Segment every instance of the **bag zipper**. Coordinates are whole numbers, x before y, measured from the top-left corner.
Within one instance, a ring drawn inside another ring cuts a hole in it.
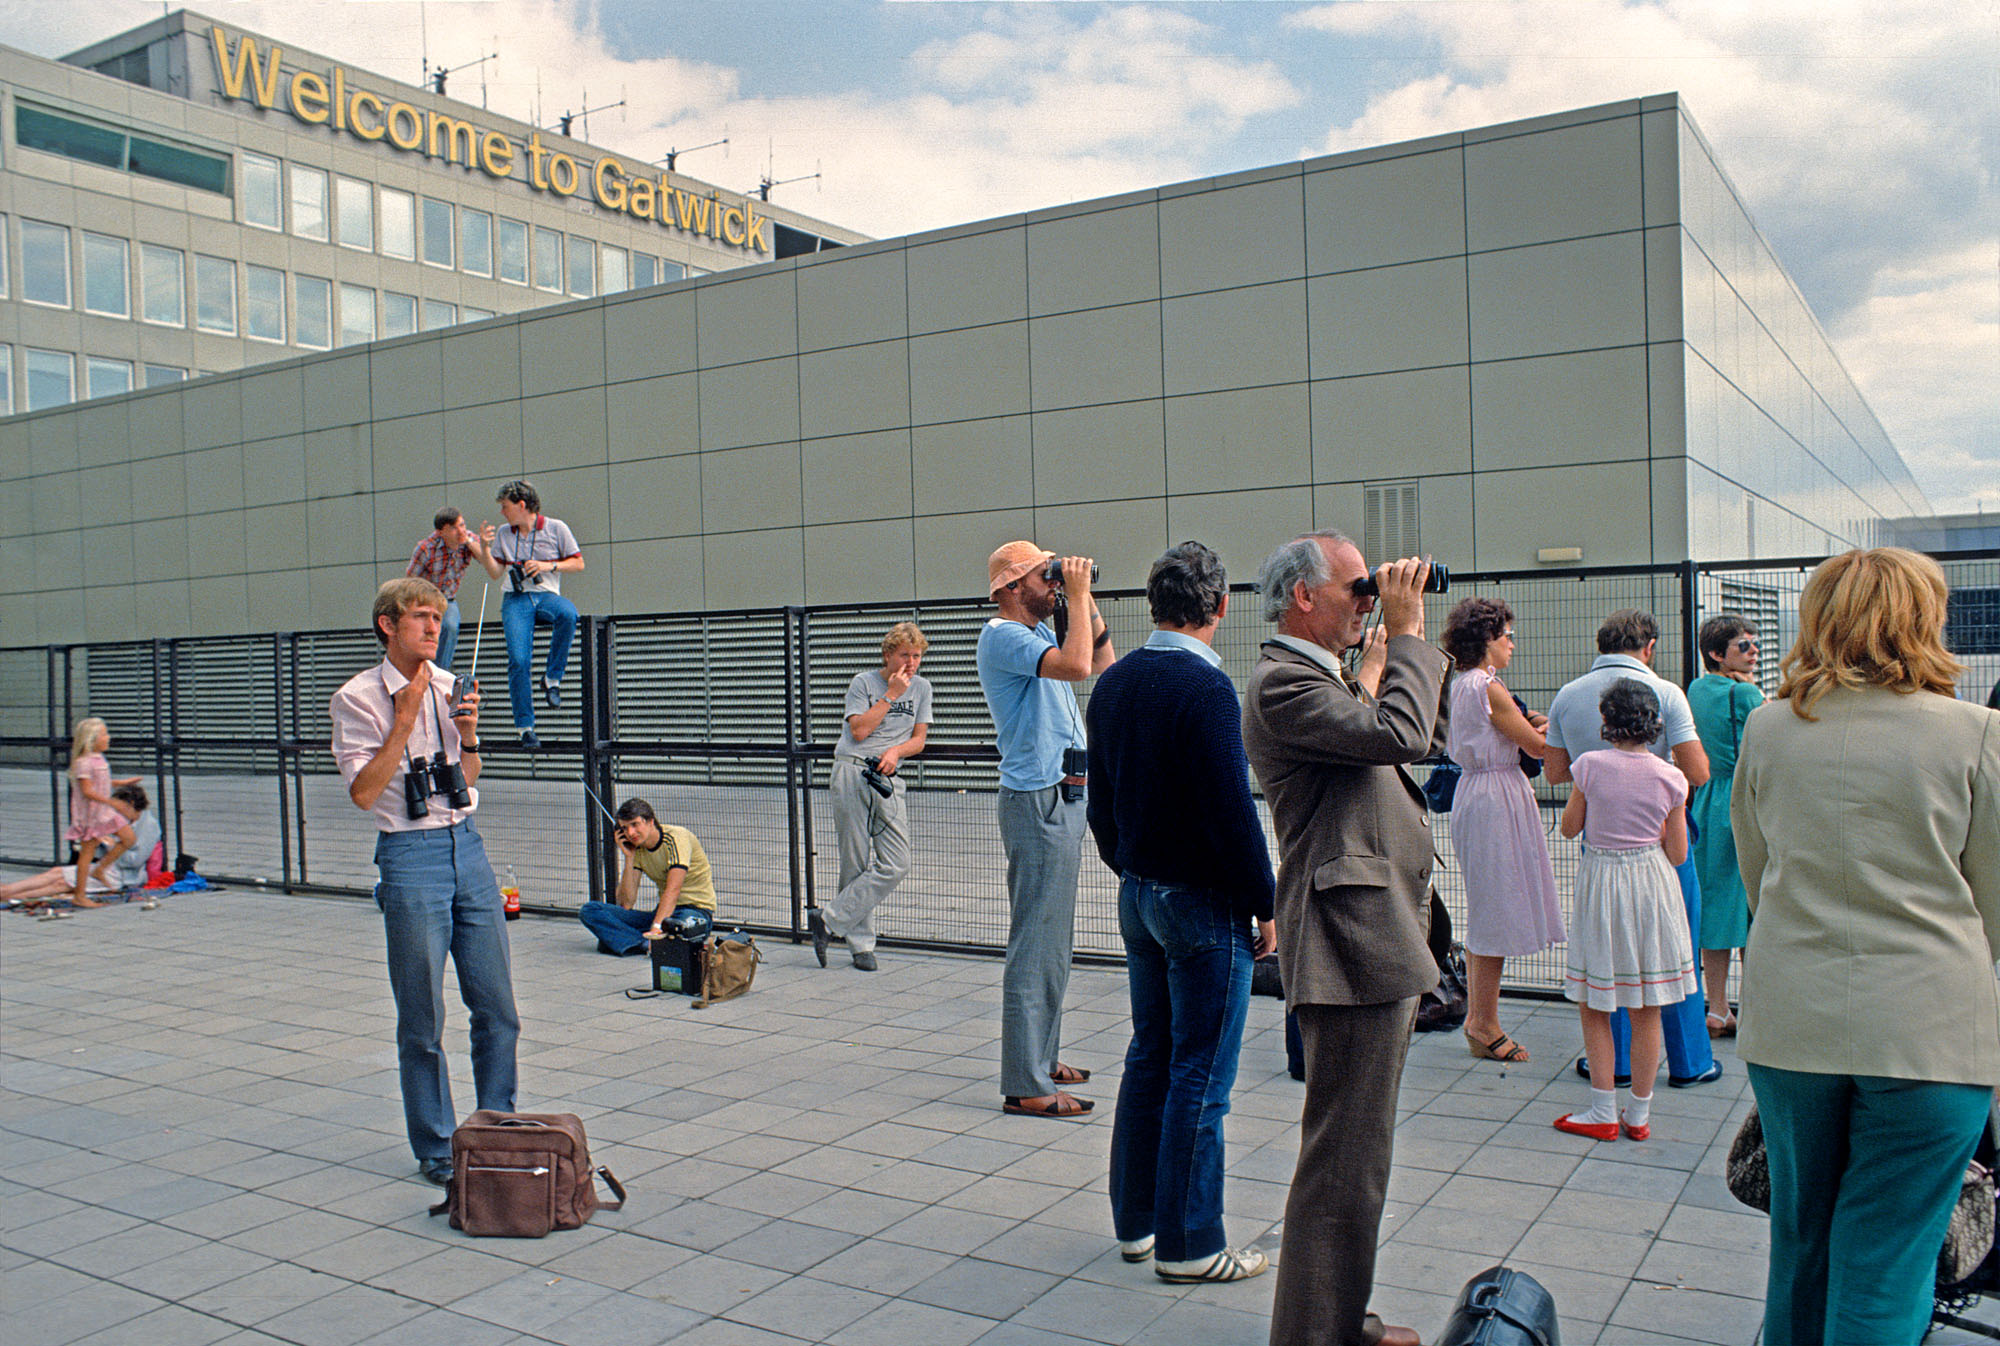
[[[539,1176],[553,1171],[546,1166],[538,1166],[531,1167],[504,1165],[471,1165],[464,1171],[471,1172],[485,1172],[516,1173]]]

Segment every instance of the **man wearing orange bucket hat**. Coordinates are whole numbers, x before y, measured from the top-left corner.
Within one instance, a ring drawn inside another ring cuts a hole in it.
[[[1084,723],[1071,685],[1102,672],[1116,659],[1108,631],[1090,592],[1097,566],[1086,557],[1057,557],[1030,541],[1014,541],[997,548],[989,557],[989,593],[1000,609],[978,637],[977,668],[1001,755],[997,813],[1002,842],[1007,854],[1010,928],[1003,985],[1001,1067],[1004,1112],[1026,1116],[1084,1120],[1095,1105],[1062,1089],[1088,1080],[1090,1072],[1058,1061],[1062,1003],[1073,953],[1075,899],[1086,823]]]

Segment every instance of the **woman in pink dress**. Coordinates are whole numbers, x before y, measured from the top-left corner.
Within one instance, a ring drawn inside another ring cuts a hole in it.
[[[1565,940],[1565,935],[1541,812],[1520,765],[1519,753],[1544,756],[1546,716],[1524,714],[1496,675],[1509,665],[1515,648],[1512,611],[1503,601],[1474,597],[1459,602],[1447,620],[1443,641],[1458,670],[1451,685],[1448,754],[1463,771],[1450,816],[1453,846],[1467,895],[1468,1014],[1463,1030],[1473,1057],[1511,1062],[1528,1062],[1530,1054],[1509,1036],[1499,1022],[1498,993],[1506,956],[1537,953]]]

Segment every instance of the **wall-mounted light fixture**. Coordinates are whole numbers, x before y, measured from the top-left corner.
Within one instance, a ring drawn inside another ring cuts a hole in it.
[[[1536,556],[1538,562],[1547,564],[1580,562],[1583,557],[1583,549],[1579,546],[1563,546],[1559,547],[1546,547],[1538,549]]]

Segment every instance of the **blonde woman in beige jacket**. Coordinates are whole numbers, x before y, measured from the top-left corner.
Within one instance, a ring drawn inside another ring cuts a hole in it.
[[[1744,961],[1739,1055],[1746,1063],[1764,1125],[1773,1190],[1764,1346],[1919,1342],[1929,1322],[1935,1262],[1965,1166],[1986,1123],[2000,1074],[2000,995],[1993,968],[2000,937],[2000,713],[1953,699],[1959,665],[1942,644],[1947,588],[1939,565],[1914,551],[1890,548],[1847,552],[1818,566],[1801,597],[1799,638],[1784,660],[1778,697],[1748,716],[1735,776],[1731,818],[1753,923]]]

